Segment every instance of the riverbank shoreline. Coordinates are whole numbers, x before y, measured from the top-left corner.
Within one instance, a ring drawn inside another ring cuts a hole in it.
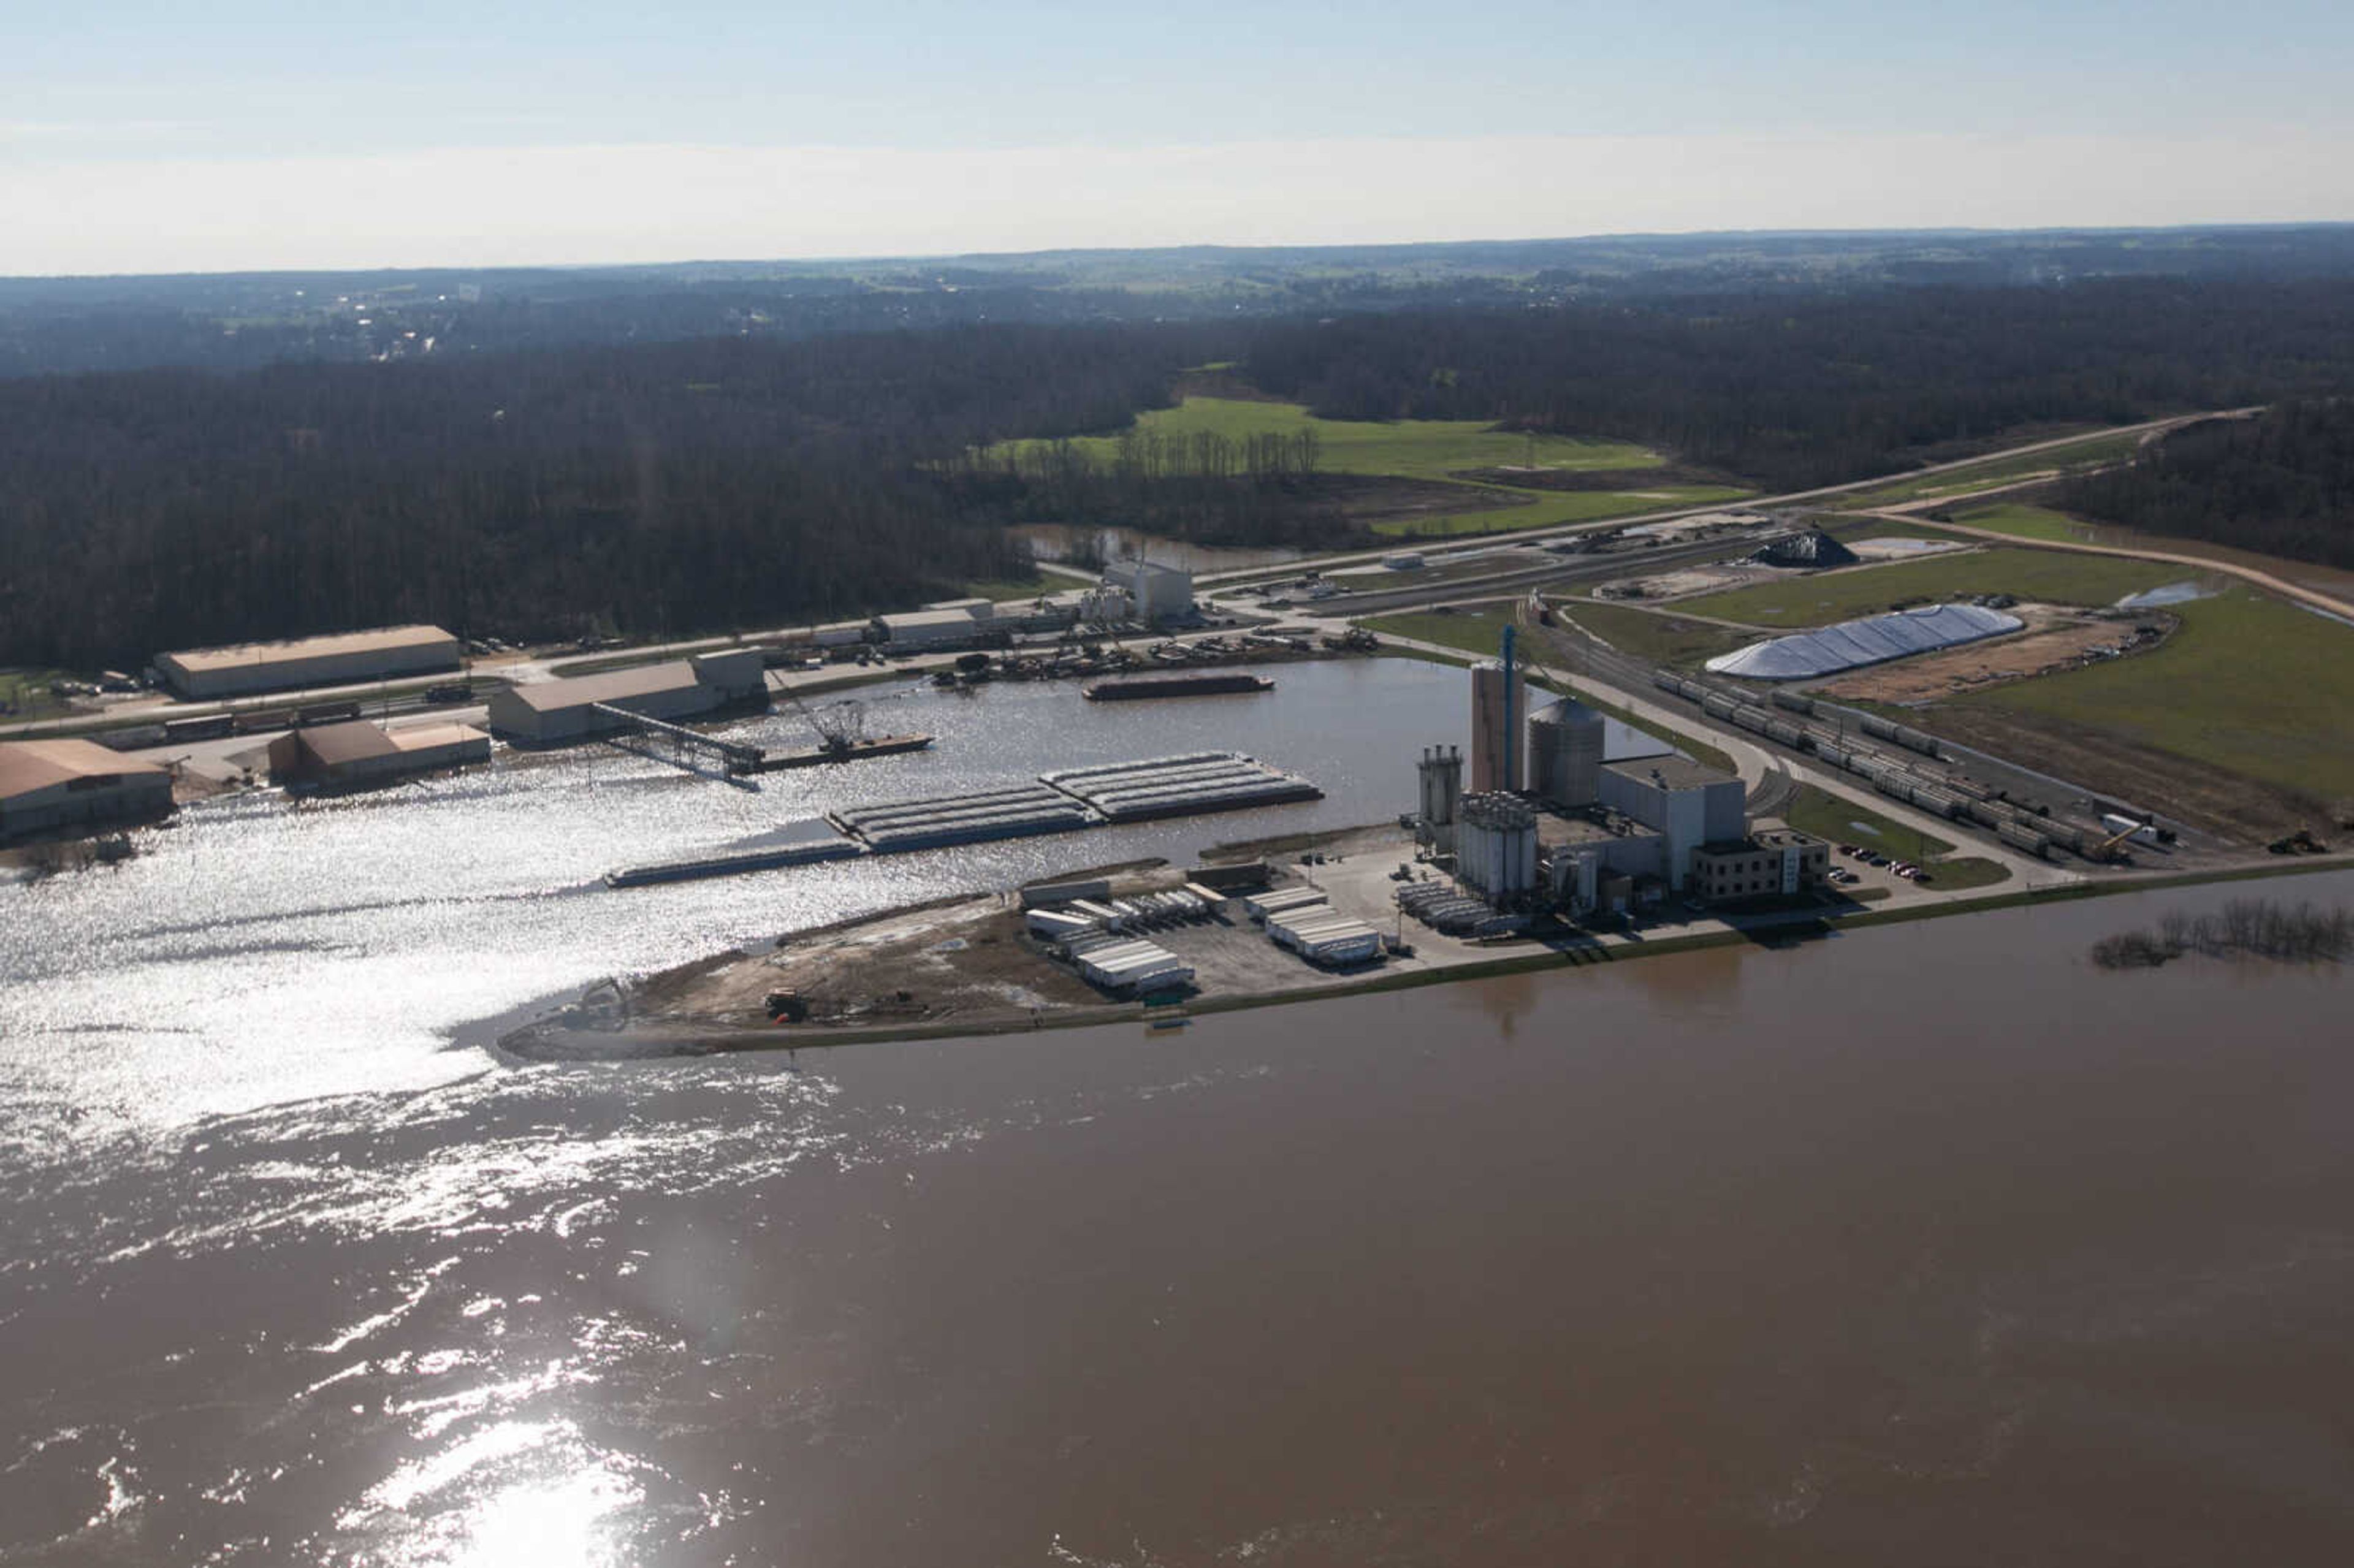
[[[1164,1004],[1104,999],[1034,947],[1006,943],[1020,922],[1020,898],[1007,892],[944,896],[779,937],[770,953],[727,950],[646,976],[636,983],[669,1010],[633,1017],[619,982],[607,981],[496,1037],[494,1054],[520,1063],[611,1062],[1007,1034],[1129,1022],[1177,1027],[1192,1018],[1569,968],[1588,967],[1735,946],[1785,947],[1861,929],[2117,895],[2354,869],[2354,854],[2334,854],[2190,873],[2130,874],[1882,908],[1850,903],[1712,918],[1712,928],[1651,935],[1639,930],[1562,940],[1511,942],[1403,968],[1394,962],[1363,972],[1334,974],[1298,967],[1309,983],[1200,993]],[[1006,954],[1070,982],[1058,992],[1002,1008],[853,1024],[727,1021],[690,1007],[694,983],[737,969],[756,976],[784,956],[899,943],[897,957],[930,958],[943,946],[961,951],[993,921],[997,928],[981,940],[1006,944]],[[1366,842],[1385,830],[1367,828],[1319,834],[1327,842]],[[614,1004],[583,1007],[604,987],[614,987]],[[1446,940],[1417,930],[1417,946]]]

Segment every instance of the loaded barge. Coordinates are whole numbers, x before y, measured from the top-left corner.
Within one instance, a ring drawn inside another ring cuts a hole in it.
[[[935,741],[931,735],[913,734],[853,741],[843,747],[818,746],[792,752],[773,752],[764,755],[753,771],[761,772],[800,768],[915,752],[928,748]]]
[[[1092,701],[1125,701],[1211,694],[1261,693],[1274,689],[1271,678],[1246,673],[1206,673],[1193,674],[1150,676],[1122,680],[1099,682],[1083,688],[1082,696]]]
[[[896,853],[1196,814],[1222,812],[1320,800],[1323,792],[1310,781],[1236,753],[1213,751],[1057,770],[1032,780],[947,797],[841,808],[802,827],[823,836],[743,853],[615,870],[603,878],[612,888],[709,877],[860,855]]]

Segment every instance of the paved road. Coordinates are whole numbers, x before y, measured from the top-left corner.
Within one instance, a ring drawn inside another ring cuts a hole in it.
[[[1374,565],[1401,549],[1412,549],[1428,556],[1452,555],[1509,543],[1525,543],[1722,513],[1777,507],[1849,494],[2074,445],[2097,435],[2161,433],[2187,423],[2215,418],[2241,418],[2263,411],[2263,405],[2181,415],[2031,443],[1910,471],[1800,491],[1522,531],[1469,536],[1458,545],[1402,539],[1380,550],[1310,557],[1277,568],[1258,567],[1200,575],[1195,578],[1196,588],[1256,577],[1291,574],[1311,567],[1320,570],[1360,565]],[[1956,498],[1948,496],[1929,504],[1949,503]]]

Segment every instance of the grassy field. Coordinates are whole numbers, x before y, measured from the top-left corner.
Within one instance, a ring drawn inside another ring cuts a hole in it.
[[[2039,507],[2003,503],[1953,514],[1956,524],[2026,538],[2064,543],[2083,539],[2090,530],[2061,513]]]
[[[2047,715],[2333,801],[2354,797],[2354,629],[2234,586],[2218,597],[2169,607],[2183,624],[2151,652],[2001,687],[1962,699],[1963,703]]]
[[[1307,428],[1318,431],[1321,467],[1324,471],[1440,480],[1459,470],[1529,463],[1575,471],[1648,469],[1664,464],[1659,454],[1634,444],[1498,432],[1482,421],[1352,421],[1322,419],[1296,404],[1194,397],[1172,408],[1148,411],[1137,416],[1137,430],[1183,439],[1205,430],[1238,441],[1267,434],[1288,436]],[[1099,461],[1109,461],[1119,450],[1117,436],[1080,438],[1071,445]],[[991,449],[1024,448],[1043,443],[1018,440]]]
[[[1988,458],[1964,467],[1852,493],[1831,503],[1841,509],[1883,506],[1914,501],[1961,495],[2007,483],[2041,472],[2092,466],[2121,461],[2137,449],[2141,436],[2135,432],[2104,432],[2040,452]]]
[[[1555,615],[1591,632],[1622,652],[1659,663],[1690,666],[1754,641],[1752,637],[1721,626],[1682,619],[1668,611],[1654,612],[1580,599],[1554,602]]]
[[[1998,547],[1891,565],[1850,568],[1680,600],[1675,608],[1693,613],[1761,625],[1811,627],[1879,612],[1899,604],[1979,594],[2007,593],[2026,600],[2103,607],[2128,595],[2184,578],[2185,567],[2094,556]]]
[[[1493,658],[1497,653],[1500,631],[1509,619],[1500,608],[1485,615],[1411,613],[1368,618],[1358,623],[1374,631],[1458,649],[1471,656]],[[1598,711],[1681,749],[1694,759],[1728,772],[1738,772],[1732,758],[1722,750],[1683,732],[1654,722],[1581,690],[1579,699]]]
[[[1928,863],[1937,856],[1950,854],[1957,846],[1809,784],[1802,784],[1783,817],[1791,827],[1834,844],[1861,843],[1900,858]]]

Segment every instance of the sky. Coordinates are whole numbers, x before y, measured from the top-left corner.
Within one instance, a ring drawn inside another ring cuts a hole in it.
[[[1202,1],[1166,12],[1027,0],[877,5],[519,3],[88,0],[80,5],[0,5],[0,275],[931,254],[1175,244],[1322,244],[1766,228],[2110,226],[2354,219],[2354,6],[2341,4],[1775,3],[1694,0],[1676,7],[1501,0],[1470,10],[1378,0],[1313,6]]]

